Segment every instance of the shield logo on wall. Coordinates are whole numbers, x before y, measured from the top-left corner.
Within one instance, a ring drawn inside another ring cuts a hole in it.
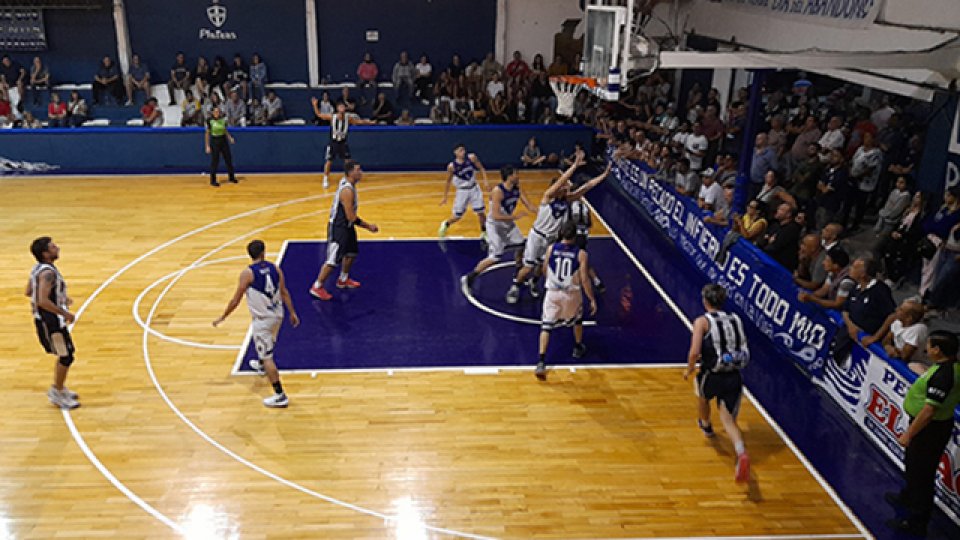
[[[219,28],[225,24],[227,17],[227,11],[226,7],[219,5],[219,0],[213,0],[213,5],[209,6],[206,10],[209,21],[216,27]]]

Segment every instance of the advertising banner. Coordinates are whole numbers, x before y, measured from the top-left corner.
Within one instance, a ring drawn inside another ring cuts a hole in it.
[[[723,5],[755,14],[787,21],[852,28],[866,28],[876,20],[882,6],[882,0],[721,0]]]

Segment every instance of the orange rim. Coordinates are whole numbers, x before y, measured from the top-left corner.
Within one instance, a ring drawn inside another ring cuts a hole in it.
[[[580,76],[566,76],[553,76],[549,79],[554,82],[564,82],[575,85],[583,85],[594,89],[597,85],[597,80],[593,78]]]

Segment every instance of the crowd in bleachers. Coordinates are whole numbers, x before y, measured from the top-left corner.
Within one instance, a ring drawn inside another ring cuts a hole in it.
[[[909,361],[922,361],[927,323],[943,321],[942,316],[960,302],[960,188],[953,188],[933,201],[915,189],[915,175],[923,147],[924,105],[883,95],[870,100],[855,94],[853,86],[841,86],[822,92],[803,74],[781,88],[772,83],[764,92],[758,114],[762,125],[752,145],[745,213],[734,213],[732,206],[748,111],[749,92],[743,87],[722,108],[717,90],[692,87],[678,107],[671,99],[669,74],[657,74],[630,88],[618,102],[590,106],[592,99],[582,91],[576,116],[598,129],[597,142],[613,145],[615,158],[640,161],[662,181],[700,206],[707,222],[730,228],[725,243],[743,237],[791,272],[800,291],[799,300],[842,310],[846,327],[834,347],[839,359],[859,332],[867,332],[862,344],[883,343],[889,355]],[[892,293],[918,284],[917,294],[896,305]],[[872,231],[864,228],[868,220],[874,220]]]

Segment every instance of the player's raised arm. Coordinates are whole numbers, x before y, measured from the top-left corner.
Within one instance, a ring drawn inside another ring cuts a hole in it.
[[[449,191],[454,175],[454,167],[452,163],[448,165],[447,170],[448,174],[445,185],[444,192],[440,205],[441,207],[447,203]]]
[[[489,182],[486,169],[481,162],[476,154],[469,154],[468,157],[474,164],[479,171],[480,171],[483,182],[484,188],[484,192],[489,191]]]
[[[319,99],[315,97],[311,97],[311,102],[315,116],[320,119],[325,121],[329,121],[333,118],[331,114],[321,113],[319,106]]]
[[[577,200],[583,197],[587,192],[595,187],[605,180],[610,175],[612,164],[608,162],[606,169],[601,174],[587,182],[575,191],[569,194],[567,198],[570,201]]]
[[[282,300],[288,311],[291,324],[294,327],[299,326],[300,321],[293,304],[292,299],[287,289],[284,274],[281,269],[277,265],[277,271],[279,275],[279,286]]]
[[[253,282],[253,271],[246,267],[241,273],[238,282],[237,288],[233,296],[227,305],[222,315],[217,319],[213,321],[212,325],[216,327],[226,319],[239,305],[245,292]]]

